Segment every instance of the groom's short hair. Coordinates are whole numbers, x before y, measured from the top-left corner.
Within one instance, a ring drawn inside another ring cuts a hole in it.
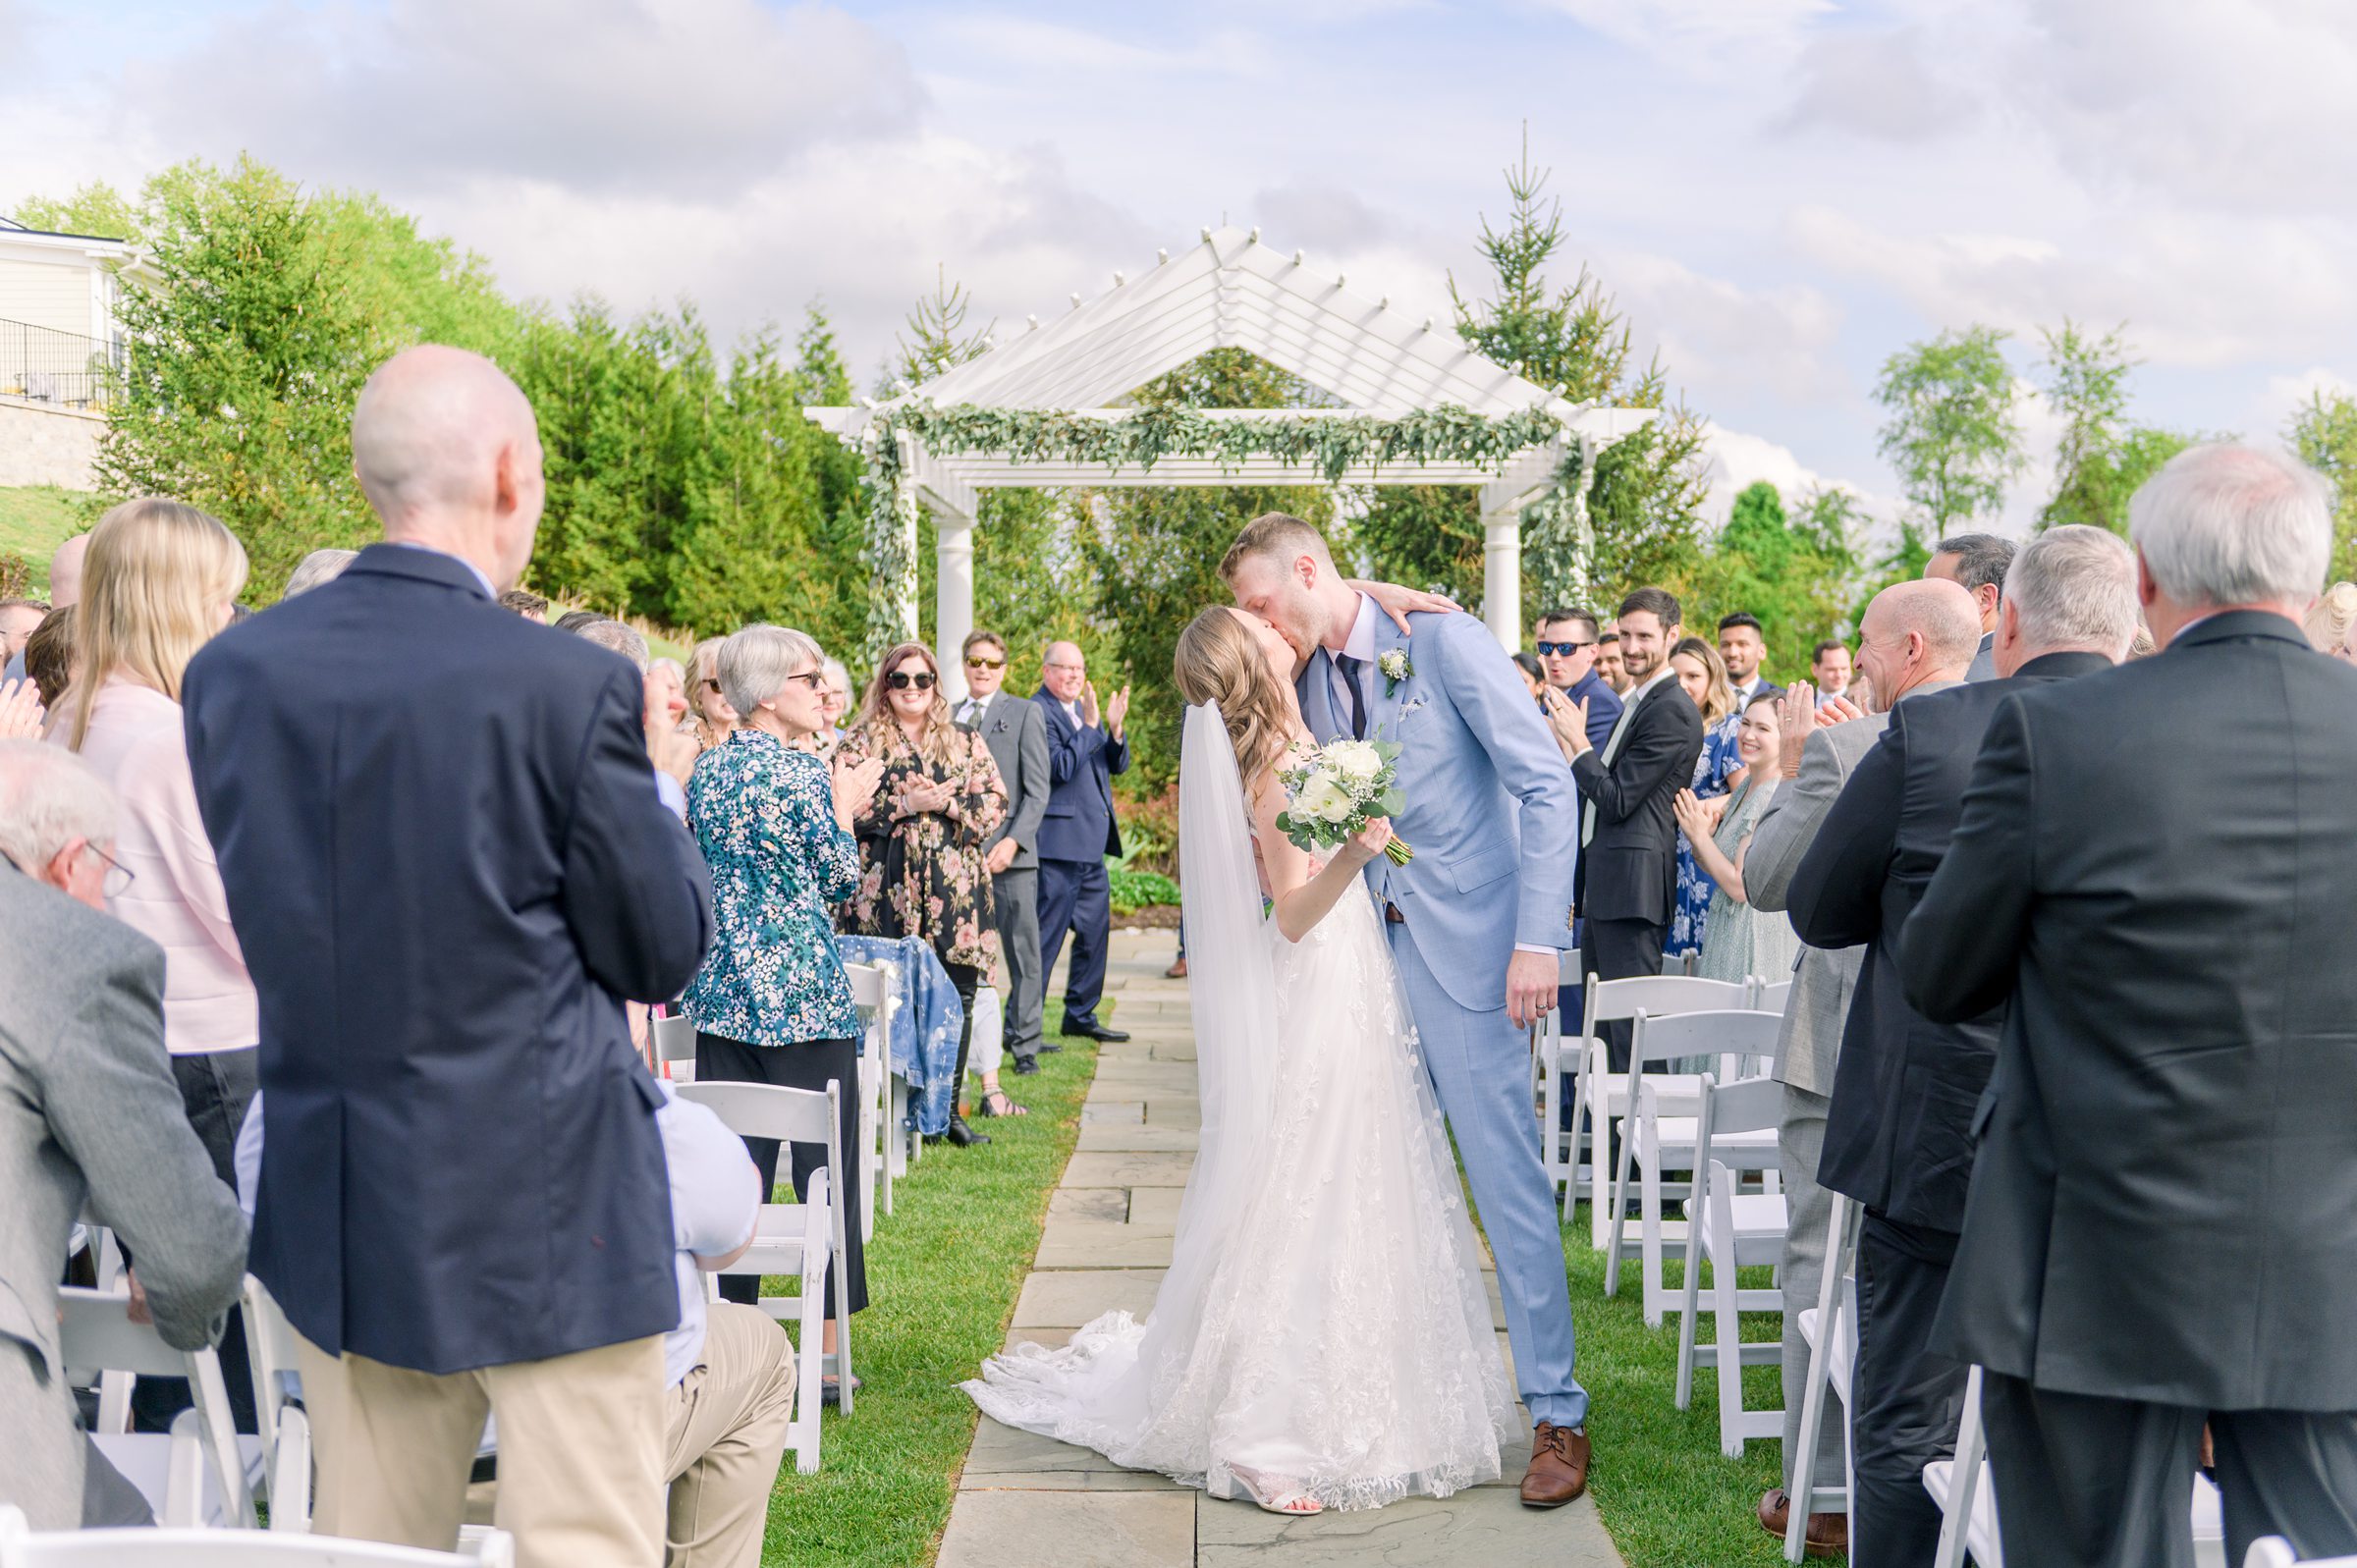
[[[1632,613],[1641,612],[1653,615],[1664,628],[1682,626],[1682,612],[1678,599],[1667,590],[1656,586],[1644,586],[1631,591],[1619,605],[1618,616],[1625,617]]]
[[[1231,582],[1247,559],[1261,556],[1287,565],[1306,553],[1331,568],[1333,563],[1326,541],[1315,527],[1295,515],[1274,512],[1260,515],[1247,524],[1222,562],[1220,572],[1222,580]]]

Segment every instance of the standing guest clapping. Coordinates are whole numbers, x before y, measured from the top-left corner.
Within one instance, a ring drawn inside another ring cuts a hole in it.
[[[1742,871],[1752,832],[1781,784],[1781,748],[1778,690],[1752,698],[1739,722],[1738,750],[1745,778],[1726,799],[1723,810],[1713,814],[1689,789],[1678,792],[1674,811],[1699,866],[1716,884],[1694,972],[1700,977],[1740,983],[1752,976],[1774,979],[1791,973],[1801,945],[1788,917],[1780,910],[1759,909],[1748,901]]]
[[[165,1042],[188,1114],[223,1184],[234,1191],[235,1140],[256,1086],[257,1002],[192,779],[180,695],[191,657],[225,626],[247,572],[246,553],[222,523],[192,507],[150,498],[117,506],[90,532],[79,607],[80,670],[64,700],[57,737],[83,756],[114,790],[120,808],[116,858],[130,877],[108,899],[108,911],[163,947]],[[184,1379],[141,1379],[133,1396],[141,1427],[161,1432],[191,1401]],[[242,1425],[253,1423],[251,1389],[243,1365],[243,1338],[235,1327],[224,1367],[233,1407]]]
[[[854,817],[861,857],[861,881],[849,912],[849,929],[873,936],[922,938],[936,950],[964,1005],[947,1139],[958,1146],[990,1141],[967,1126],[959,1109],[971,1039],[973,1000],[999,959],[987,848],[1007,813],[1008,794],[992,752],[982,735],[954,724],[930,650],[918,642],[897,646],[881,663],[859,717],[837,750],[838,763],[850,766],[881,760],[882,775]]]
[[[698,758],[688,787],[688,820],[712,872],[718,931],[712,951],[684,1000],[697,1032],[698,1079],[749,1082],[823,1092],[830,1080],[840,1085],[840,1127],[846,1153],[856,1148],[859,1018],[834,938],[835,911],[858,887],[858,851],[850,830],[854,809],[871,796],[884,766],[874,761],[835,771],[801,744],[825,726],[818,644],[801,631],[755,623],[723,640],[714,658],[724,696],[740,721],[727,739]],[[846,1206],[849,1307],[856,1313],[866,1302],[859,1183],[852,1181],[835,1199]],[[796,1195],[806,1195],[811,1173],[827,1167],[824,1144],[790,1145],[791,1173]],[[775,1186],[778,1143],[747,1139],[766,1195]],[[719,1282],[724,1300],[756,1302],[758,1279],[730,1275]],[[836,1332],[830,1300],[828,1348]]]
[[[318,1469],[319,1531],[449,1551],[458,1540],[469,1468],[486,1414],[497,1413],[501,1468],[497,1522],[517,1536],[520,1568],[643,1568],[660,1560],[664,1537],[663,1336],[680,1318],[658,1093],[628,1038],[622,999],[673,996],[692,978],[712,935],[708,876],[685,828],[665,809],[645,747],[641,679],[612,653],[530,624],[495,602],[527,564],[545,491],[531,405],[487,358],[431,345],[396,354],[362,388],[351,429],[356,475],[387,533],[338,577],[218,637],[190,664],[183,691],[192,776],[260,1001],[260,1084],[270,1108],[250,1263],[297,1328]]]
[[[1110,882],[1103,859],[1123,852],[1110,780],[1127,771],[1131,759],[1124,729],[1129,697],[1125,687],[1101,704],[1081,650],[1069,640],[1050,643],[1043,660],[1042,686],[1032,699],[1043,709],[1050,749],[1051,793],[1040,833],[1039,917],[1042,945],[1041,975],[1051,978],[1068,933],[1073,938],[1059,1033],[1110,1043],[1126,1042],[1127,1032],[1107,1028],[1095,1017],[1102,996],[1111,929]]]
[[[1733,775],[1743,766],[1738,753],[1739,707],[1726,668],[1716,648],[1699,637],[1684,637],[1674,645],[1669,667],[1703,718],[1704,741],[1695,761],[1688,792],[1705,803],[1714,823],[1722,808]],[[1705,936],[1715,882],[1696,860],[1691,839],[1681,835],[1676,845],[1677,899],[1665,944],[1667,953],[1690,955],[1699,951]]]

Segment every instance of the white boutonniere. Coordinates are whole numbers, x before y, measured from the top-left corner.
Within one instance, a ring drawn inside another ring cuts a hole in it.
[[[1413,674],[1412,665],[1404,650],[1394,649],[1382,653],[1377,660],[1377,666],[1386,680],[1385,694],[1387,698],[1395,695],[1400,682],[1411,677]]]

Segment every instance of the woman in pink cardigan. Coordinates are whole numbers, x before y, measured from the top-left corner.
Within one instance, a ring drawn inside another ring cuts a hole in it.
[[[53,735],[82,755],[111,784],[120,802],[119,835],[108,889],[109,912],[154,940],[166,952],[164,1006],[166,1042],[190,1116],[224,1181],[234,1184],[235,1139],[256,1083],[257,1002],[230,918],[211,844],[199,818],[185,744],[179,696],[182,675],[194,652],[225,625],[248,572],[245,551],[222,523],[193,507],[148,498],[107,512],[90,534],[78,619],[78,674],[59,705]]]

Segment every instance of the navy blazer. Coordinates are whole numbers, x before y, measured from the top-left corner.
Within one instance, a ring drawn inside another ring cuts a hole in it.
[[[1574,703],[1586,701],[1588,705],[1586,730],[1591,747],[1600,751],[1607,743],[1624,709],[1624,701],[1602,676],[1591,670],[1581,680],[1563,691],[1565,698]]]
[[[655,1113],[662,1101],[628,1037],[622,1000],[674,997],[693,974],[712,936],[709,879],[686,830],[659,801],[641,729],[642,683],[625,659],[499,609],[465,562],[432,552],[377,544],[331,583],[262,613],[205,645],[184,680],[185,727],[197,797],[260,1005],[259,1074],[270,1116],[249,1265],[314,1345],[434,1375],[565,1354],[668,1331],[679,1318],[668,1184]]]
[[[1050,791],[1038,838],[1037,853],[1041,859],[1096,863],[1102,855],[1120,855],[1122,847],[1109,778],[1126,772],[1131,762],[1127,739],[1112,739],[1102,726],[1076,726],[1059,701],[1043,686],[1031,699],[1044,710],[1050,750]]]

